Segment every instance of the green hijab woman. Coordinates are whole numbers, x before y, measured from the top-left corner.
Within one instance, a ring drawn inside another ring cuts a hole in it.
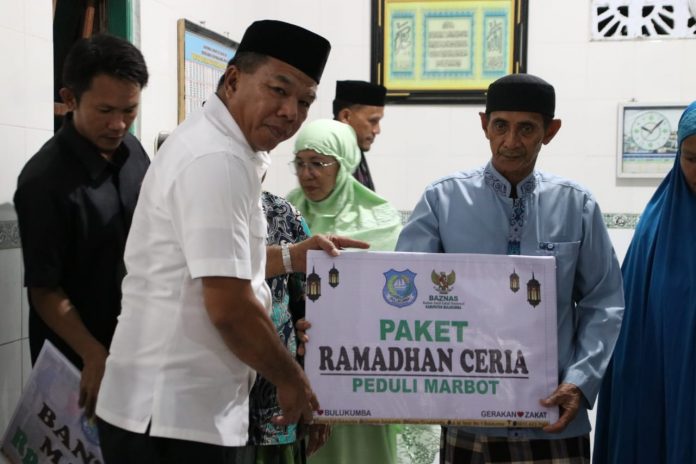
[[[371,251],[393,251],[401,228],[400,215],[387,201],[359,183],[352,175],[360,161],[360,152],[354,130],[348,125],[334,120],[317,120],[304,126],[298,134],[294,150],[296,156],[291,165],[298,178],[301,187],[289,193],[287,199],[302,213],[312,233],[337,234],[369,242]],[[309,458],[309,464],[397,463],[396,443],[399,426],[347,425],[334,425],[328,442]]]
[[[324,119],[314,121],[302,127],[296,139],[294,152],[296,156],[291,164],[298,177],[300,188],[294,190],[286,197],[303,215],[313,233],[337,234],[370,242],[370,251],[393,251],[402,225],[399,212],[384,199],[358,182],[352,174],[359,164],[361,155],[354,130],[348,125],[337,121]]]

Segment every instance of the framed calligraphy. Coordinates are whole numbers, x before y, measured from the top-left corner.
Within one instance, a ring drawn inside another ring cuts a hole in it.
[[[485,92],[492,81],[507,74],[526,71],[526,49],[528,0],[372,0],[372,81],[387,87],[387,101],[391,103],[479,103],[485,101]]]

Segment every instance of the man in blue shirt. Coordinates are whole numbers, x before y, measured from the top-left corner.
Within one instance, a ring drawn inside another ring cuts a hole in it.
[[[399,237],[397,251],[556,256],[559,387],[541,402],[546,406],[559,406],[561,414],[558,421],[541,429],[446,427],[441,457],[445,463],[492,462],[496,463],[529,462],[590,463],[588,410],[593,404],[619,332],[624,305],[620,269],[598,206],[592,194],[574,182],[534,170],[540,148],[551,141],[561,127],[561,120],[554,119],[555,93],[551,85],[536,76],[517,74],[503,77],[490,85],[487,95],[486,113],[480,113],[482,129],[490,144],[492,157],[487,165],[475,170],[453,174],[429,185]]]

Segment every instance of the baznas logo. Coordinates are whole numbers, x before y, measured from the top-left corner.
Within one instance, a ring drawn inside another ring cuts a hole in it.
[[[431,280],[435,285],[435,289],[438,293],[443,294],[448,294],[452,289],[454,283],[456,279],[456,275],[453,270],[448,274],[441,272],[437,273],[434,269],[431,274]]]
[[[404,307],[410,305],[416,300],[418,292],[415,283],[416,274],[407,269],[403,271],[397,271],[392,269],[384,273],[386,281],[383,290],[383,298],[389,304],[396,307]]]

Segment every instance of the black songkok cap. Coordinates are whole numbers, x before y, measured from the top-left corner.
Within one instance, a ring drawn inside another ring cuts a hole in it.
[[[363,81],[351,80],[336,81],[336,90],[335,99],[352,104],[357,104],[375,106],[384,106],[387,90],[384,86]]]
[[[245,32],[236,53],[251,52],[269,56],[282,61],[298,69],[319,84],[331,47],[330,42],[321,36],[303,28],[289,23],[275,20],[261,20],[251,24]]]
[[[555,109],[555,92],[553,86],[539,77],[528,74],[511,74],[497,80],[489,85],[486,100],[486,113],[497,111],[521,111],[538,113],[553,118]]]

